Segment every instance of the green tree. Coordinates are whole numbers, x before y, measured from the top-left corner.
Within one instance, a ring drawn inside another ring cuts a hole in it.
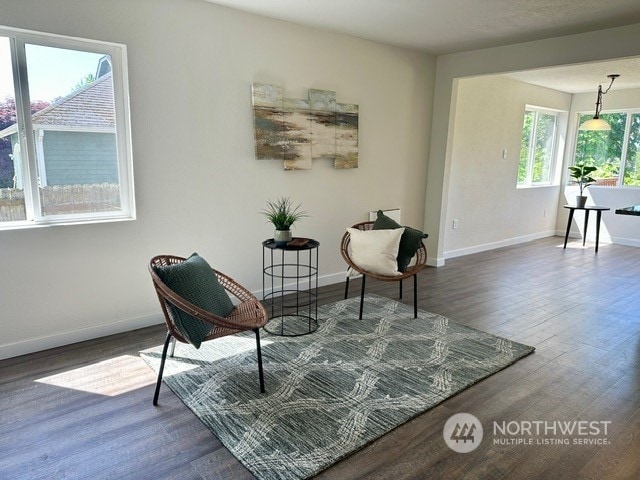
[[[10,156],[12,152],[12,146],[9,136],[0,139],[0,188],[7,188],[13,186],[14,169],[13,165],[13,161]],[[16,123],[16,107],[14,98],[7,96],[4,100],[0,101],[0,131]],[[48,106],[49,102],[39,101],[34,101],[31,105],[31,113],[34,113]]]
[[[598,167],[594,175],[597,178],[614,178],[619,175],[627,114],[625,113],[612,113],[610,114],[602,114],[601,118],[609,123],[611,127],[611,131],[595,131],[579,130],[577,140],[576,148],[575,163],[584,162],[584,164]],[[592,115],[581,115],[579,120],[580,124],[589,119]]]
[[[72,92],[78,91],[79,90],[94,82],[96,80],[94,75],[90,73],[91,74],[88,74],[84,77],[72,88]]]
[[[517,183],[523,183],[527,181],[529,151],[530,149],[533,124],[535,114],[531,111],[525,111],[522,133],[522,139],[519,162]]]
[[[536,128],[536,139],[533,163],[532,183],[550,182],[551,163],[553,156],[553,152],[556,127],[556,115],[539,113]]]
[[[553,155],[554,143],[556,128],[557,115],[530,110],[526,110],[524,117],[521,146],[518,170],[518,183],[544,183],[550,181],[551,165]],[[531,169],[531,178],[529,178],[529,169]]]
[[[625,165],[623,184],[625,185],[640,186],[640,114],[633,114],[631,118],[631,123]]]

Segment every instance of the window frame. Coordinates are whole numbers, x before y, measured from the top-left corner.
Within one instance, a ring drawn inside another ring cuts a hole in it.
[[[542,107],[526,104],[521,118],[523,119],[527,112],[532,112],[535,114],[532,128],[527,161],[527,179],[523,182],[519,182],[516,177],[516,188],[530,188],[552,186],[557,184],[557,171],[559,143],[559,128],[562,114],[567,112],[546,107]],[[544,182],[533,182],[533,171],[535,156],[532,152],[535,152],[535,140],[538,124],[538,118],[540,114],[554,115],[555,119],[555,124],[551,146],[551,158],[549,164],[549,180]],[[518,169],[520,164],[520,158],[518,155]],[[521,129],[521,143],[522,141],[522,127]],[[522,151],[522,142],[519,150]]]
[[[126,45],[110,42],[59,35],[0,26],[0,36],[8,38],[11,52],[11,65],[13,75],[18,135],[22,146],[21,154],[24,182],[24,195],[26,220],[0,222],[0,230],[20,229],[56,225],[81,224],[135,220],[136,216],[134,188],[129,92]],[[43,215],[39,192],[36,142],[32,133],[33,129],[25,49],[26,44],[96,53],[110,55],[111,61],[113,88],[120,209],[116,211]]]
[[[620,163],[618,175],[616,181],[616,185],[600,185],[594,184],[591,186],[598,186],[608,188],[640,188],[638,185],[625,185],[624,180],[630,136],[630,131],[633,115],[640,115],[640,108],[620,108],[620,109],[601,111],[599,115],[608,114],[626,114],[625,126],[620,155]],[[571,165],[576,164],[576,156],[578,144],[578,137],[580,132],[579,128],[581,124],[581,116],[592,116],[592,111],[576,111],[575,134],[573,145],[571,160]],[[568,186],[572,181],[570,176],[567,181]]]

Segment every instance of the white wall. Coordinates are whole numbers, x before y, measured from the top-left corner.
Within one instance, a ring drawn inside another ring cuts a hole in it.
[[[640,187],[600,187],[591,185],[584,191],[588,199],[587,203],[610,207],[611,211],[603,212],[600,236],[600,242],[609,242],[633,246],[640,246],[640,217],[615,214],[615,209],[640,204]],[[575,203],[575,197],[578,193],[578,188],[573,185],[566,185],[569,175],[566,167],[572,163],[575,147],[575,142],[578,125],[578,113],[593,113],[596,94],[595,89],[593,93],[574,94],[569,118],[568,139],[565,155],[566,162],[563,172],[563,195],[559,205],[557,229],[564,236],[569,212],[562,205]],[[604,113],[608,110],[640,109],[640,89],[615,90],[615,86],[602,98],[605,106]],[[571,236],[583,236],[583,212],[577,212],[574,218]],[[589,222],[587,239],[595,240],[595,213],[594,219]]]
[[[568,112],[571,104],[571,94],[531,85],[500,76],[483,76],[458,80],[452,141],[444,241],[444,257],[448,258],[556,234],[556,213],[560,188],[558,174],[553,186],[526,188],[516,188],[519,158],[522,136],[523,117],[526,105],[530,105]],[[558,117],[559,146],[564,146],[564,134],[567,122],[566,113]],[[453,229],[453,220],[457,220],[457,228]],[[558,162],[563,162],[561,153]]]
[[[344,266],[337,247],[345,227],[366,219],[368,210],[401,207],[405,224],[422,227],[435,60],[427,55],[230,10],[198,0],[58,0],[53,8],[48,2],[0,0],[1,25],[127,44],[128,51],[135,181],[138,221],[80,226],[64,226],[16,231],[0,231],[1,358],[162,321],[146,268],[149,257],[160,253],[189,254],[196,251],[254,291],[261,290],[262,241],[273,233],[259,213],[266,200],[287,194],[312,215],[302,220],[293,233],[320,240],[320,275],[324,283],[342,281]],[[280,161],[255,161],[250,90],[253,81],[271,82],[284,86],[286,96],[303,98],[309,88],[336,90],[339,102],[359,104],[360,168],[346,171],[333,169],[330,161],[315,161],[311,171],[284,172]]]
[[[568,64],[589,62],[640,55],[640,23],[629,26],[518,44],[441,56],[437,58],[429,163],[425,209],[424,229],[430,233],[427,243],[431,263],[441,265],[445,258],[445,234],[447,230],[449,190],[452,186],[450,176],[452,165],[453,141],[458,79],[473,76],[501,73]]]

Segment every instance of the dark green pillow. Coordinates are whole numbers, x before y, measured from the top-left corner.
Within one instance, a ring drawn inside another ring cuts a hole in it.
[[[229,316],[234,306],[225,289],[219,282],[215,273],[207,262],[195,252],[185,261],[177,264],[155,268],[156,273],[167,286],[177,294],[195,305],[207,311],[223,317]],[[212,325],[202,321],[169,304],[169,309],[178,330],[189,342],[197,348],[212,329]]]
[[[398,266],[398,270],[402,272],[406,271],[407,267],[419,248],[423,239],[428,237],[428,235],[416,229],[409,227],[404,227],[405,229],[400,241],[397,258]],[[399,224],[394,220],[384,214],[382,210],[378,210],[376,220],[373,226],[373,230],[404,228]]]

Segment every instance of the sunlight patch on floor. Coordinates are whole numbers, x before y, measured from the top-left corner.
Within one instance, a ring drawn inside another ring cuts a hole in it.
[[[577,240],[573,242],[569,241],[567,244],[566,249],[583,250],[595,249],[595,241],[591,242],[588,239],[585,246],[582,245],[582,240]],[[612,244],[608,243],[604,243],[600,240],[599,246],[599,250],[606,248]],[[563,249],[563,243],[561,243],[556,246],[556,248]]]
[[[251,335],[244,336],[240,335],[231,335],[211,340],[206,343],[212,343],[215,347],[208,352],[206,359],[207,363],[238,355],[248,351],[256,351],[256,343],[255,338]],[[193,345],[177,342],[174,357],[167,356],[163,377],[174,375],[198,368],[202,360],[199,358],[198,351]],[[162,345],[153,348],[145,350],[141,352],[150,363],[157,366],[160,362],[162,349]],[[261,344],[263,348],[273,342],[261,336]],[[169,347],[169,354],[172,348]]]
[[[157,379],[156,375],[143,359],[135,355],[123,355],[92,364],[72,369],[35,380],[38,383],[95,394],[107,396],[117,396],[155,383]],[[253,337],[228,336],[211,342],[217,342],[220,348],[216,348],[209,361],[213,361],[257,348]],[[165,376],[172,375],[199,368],[199,364],[191,359],[188,351],[195,351],[194,346],[178,343],[176,349],[174,357],[167,357],[165,368]],[[141,352],[160,361],[162,347],[158,346]],[[272,342],[262,338],[261,342],[264,347]]]
[[[124,355],[89,365],[73,369],[53,375],[37,379],[36,382],[63,388],[71,389],[106,396],[115,396],[132,391],[151,384],[155,383],[156,377],[154,373],[140,357],[132,355]]]

